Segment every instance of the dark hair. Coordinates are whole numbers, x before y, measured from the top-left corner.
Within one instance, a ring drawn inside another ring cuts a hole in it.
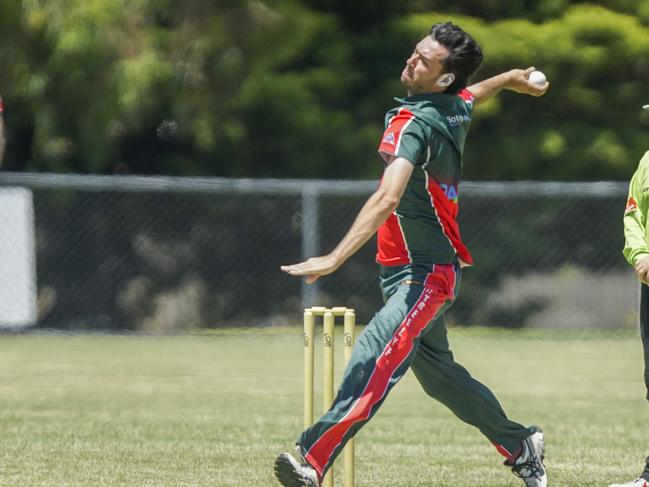
[[[482,50],[478,43],[467,33],[457,26],[450,22],[434,24],[431,28],[430,33],[431,37],[449,50],[449,55],[443,62],[445,72],[455,74],[455,80],[445,91],[449,93],[457,93],[466,87],[471,76],[477,71],[481,64],[483,59],[483,55]]]

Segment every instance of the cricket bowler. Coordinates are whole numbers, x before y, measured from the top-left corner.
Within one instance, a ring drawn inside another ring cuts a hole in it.
[[[482,63],[483,53],[477,42],[457,25],[447,22],[433,25],[429,33],[416,44],[401,73],[401,81],[407,92],[407,97],[397,99],[397,106],[387,112],[378,151],[385,167],[379,188],[370,196],[347,233],[331,253],[293,265],[282,266],[282,270],[294,276],[306,276],[307,284],[333,272],[378,231],[377,263],[380,267],[380,285],[385,304],[374,316],[359,337],[331,409],[299,436],[296,443],[297,455],[282,453],[275,462],[275,475],[284,487],[317,487],[345,445],[375,414],[392,388],[410,367],[427,395],[444,404],[461,420],[476,427],[505,458],[505,464],[530,487],[546,487],[547,477],[544,463],[544,438],[540,427],[522,425],[509,419],[493,393],[456,362],[450,349],[443,315],[457,298],[463,268],[471,266],[474,260],[461,237],[457,221],[462,156],[474,106],[504,89],[533,96],[542,96],[550,83],[536,84],[528,79],[534,68],[514,69],[469,86],[468,81]]]

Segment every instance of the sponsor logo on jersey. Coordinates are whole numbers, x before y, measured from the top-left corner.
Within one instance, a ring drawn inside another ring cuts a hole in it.
[[[394,133],[390,132],[390,133],[385,134],[382,140],[382,143],[392,144],[393,145],[395,144],[395,140]]]
[[[457,186],[440,183],[439,185],[440,187],[443,191],[448,200],[449,200],[456,204],[458,203],[459,197],[458,193]]]
[[[637,204],[633,197],[629,197],[624,214],[626,215],[631,212],[637,210],[638,208]]]
[[[451,116],[447,116],[446,118],[450,126],[456,126],[461,124],[465,122],[470,122],[471,118],[467,115],[456,114],[456,115]]]

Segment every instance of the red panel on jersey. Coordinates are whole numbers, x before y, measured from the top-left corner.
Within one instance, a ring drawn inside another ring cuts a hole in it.
[[[458,205],[456,200],[448,198],[444,191],[440,186],[433,178],[429,177],[427,187],[428,191],[431,196],[433,206],[445,236],[448,238],[458,257],[464,262],[472,265],[473,261],[472,257],[460,237],[459,227],[456,219],[458,212]]]
[[[396,116],[391,119],[384,133],[378,150],[380,154],[396,155],[399,147],[404,130],[407,126],[415,117],[413,113],[406,109],[401,109]]]
[[[405,265],[411,263],[411,259],[399,220],[395,213],[392,213],[377,231],[378,252],[376,258],[377,263],[388,266],[392,266]]]

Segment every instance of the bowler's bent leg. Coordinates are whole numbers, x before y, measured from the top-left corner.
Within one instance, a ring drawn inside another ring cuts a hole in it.
[[[476,427],[495,445],[499,452],[509,460],[515,458],[520,452],[523,439],[532,434],[535,430],[509,420],[500,404],[492,392],[484,385],[472,377],[467,370],[455,361],[449,346],[446,327],[442,318],[436,320],[422,339],[412,365],[413,372],[427,394],[444,404],[461,420]]]

